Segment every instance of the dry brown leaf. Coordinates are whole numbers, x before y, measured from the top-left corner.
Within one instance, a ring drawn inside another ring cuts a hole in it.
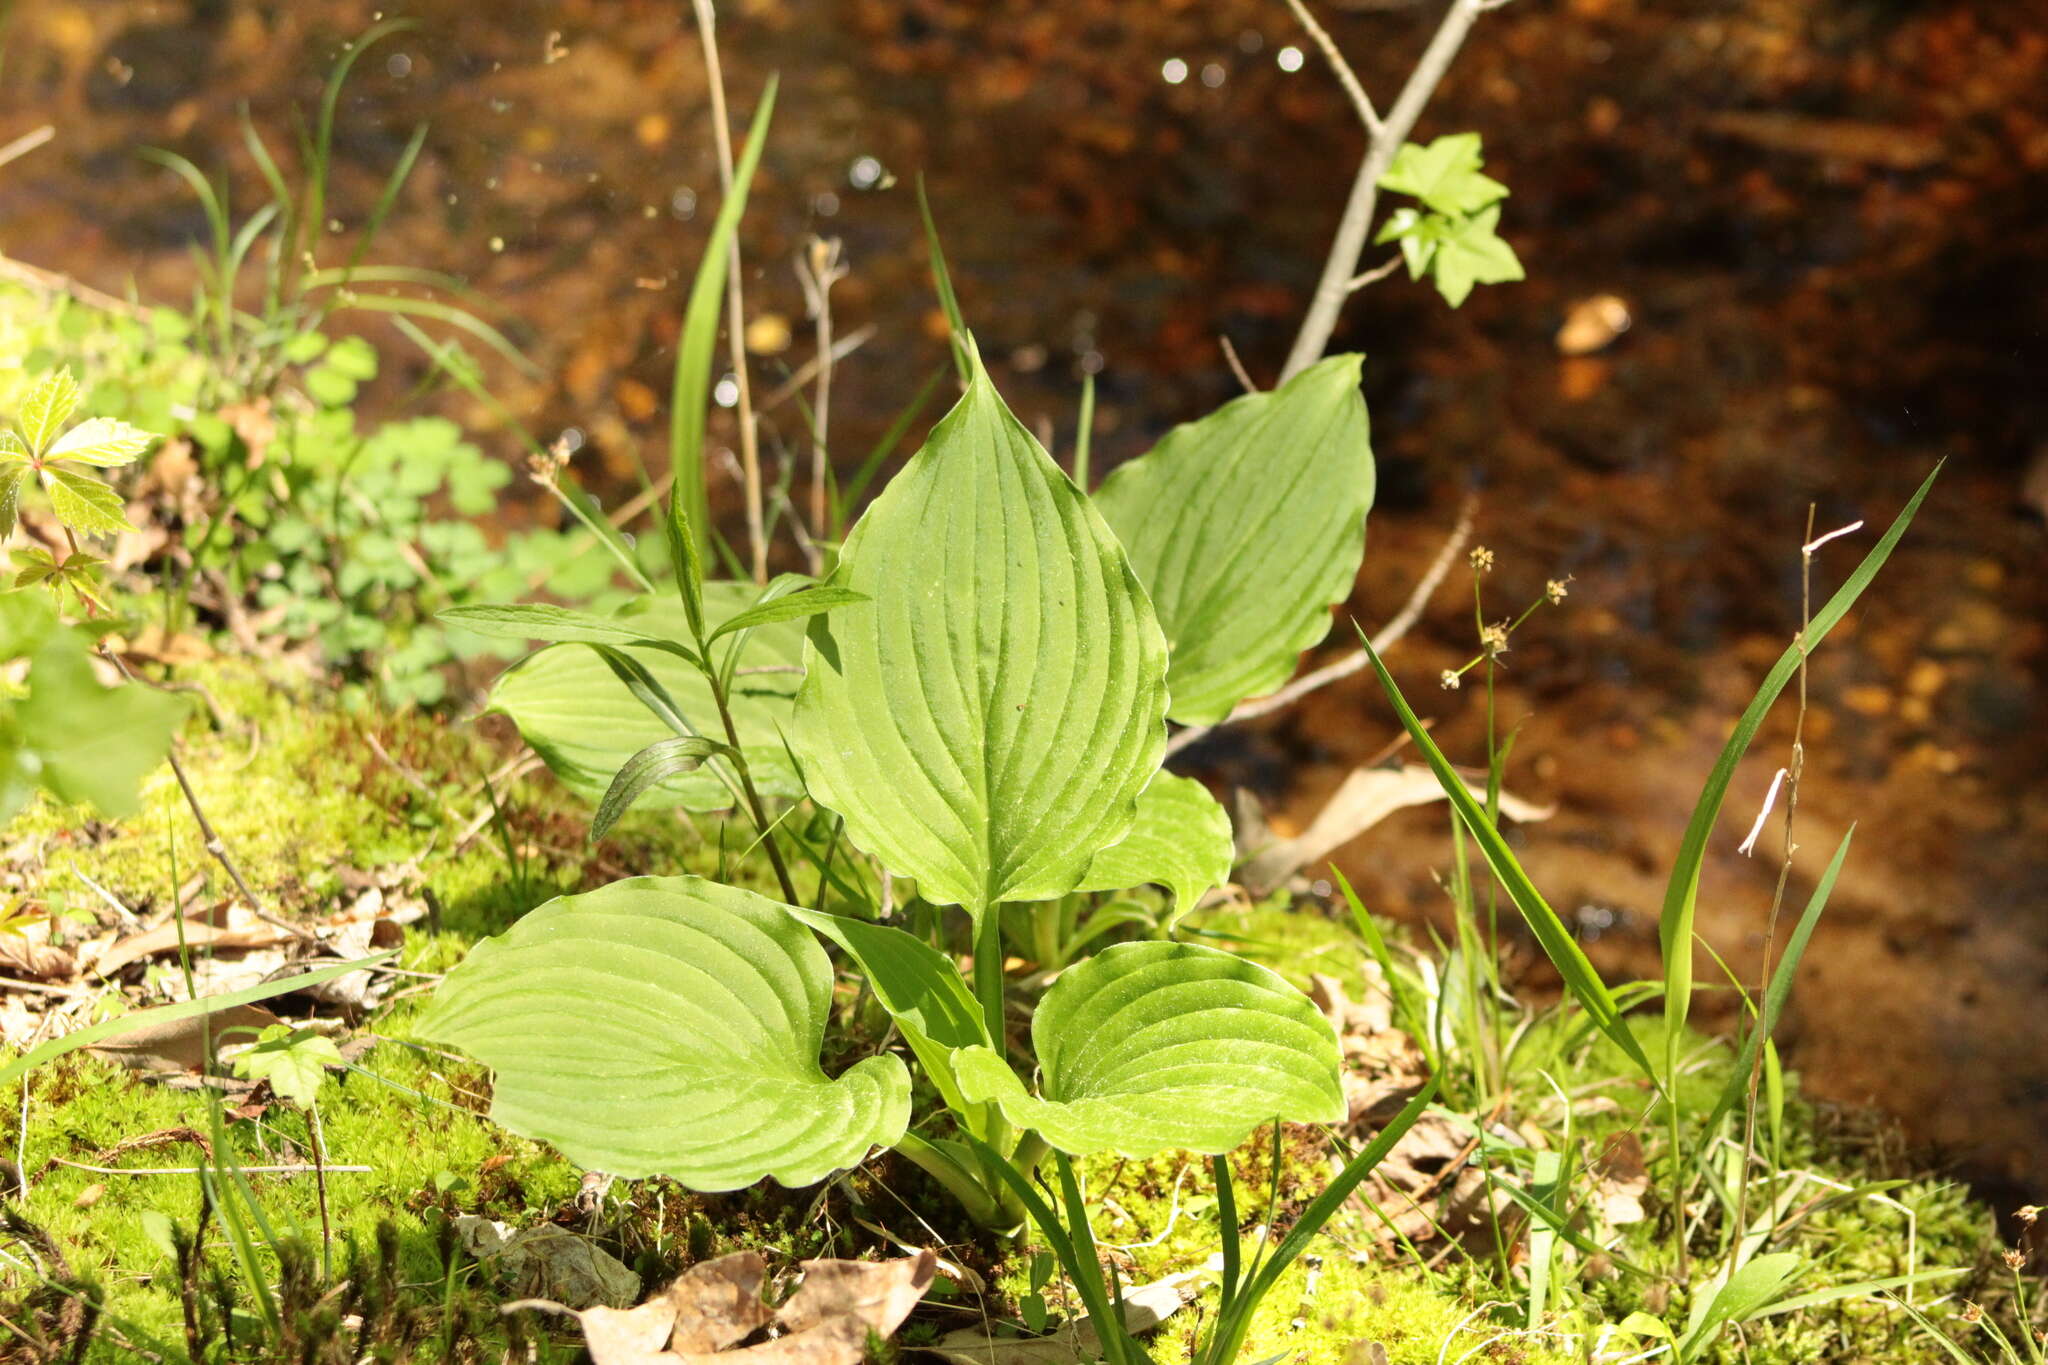
[[[100,955],[93,968],[102,977],[111,976],[133,962],[176,952],[180,945],[180,933],[189,949],[235,950],[274,946],[292,937],[288,932],[261,920],[252,913],[238,907],[210,918],[187,917],[181,924],[174,919],[122,939]]]
[[[1579,301],[1572,306],[1554,338],[1556,349],[1565,356],[1586,356],[1605,349],[1633,324],[1628,304],[1617,295],[1602,293]]]
[[[68,981],[76,973],[76,960],[69,950],[51,945],[47,940],[47,924],[39,923],[27,926],[26,932],[0,933],[0,972],[45,981]]]
[[[1650,1182],[1641,1140],[1632,1132],[1620,1132],[1608,1138],[1594,1164],[1599,1181],[1594,1201],[1604,1221],[1614,1226],[1644,1221],[1647,1216],[1643,1201],[1649,1190]]]
[[[1396,768],[1370,767],[1353,770],[1306,829],[1294,837],[1281,840],[1258,852],[1240,871],[1239,882],[1255,897],[1268,894],[1305,866],[1315,864],[1400,809],[1441,800],[1445,795],[1434,773],[1426,766],[1411,764]],[[1547,819],[1555,810],[1503,792],[1500,812],[1508,819],[1525,823]],[[1484,786],[1467,785],[1476,799],[1485,800]]]
[[[136,1069],[183,1072],[201,1070],[220,1049],[222,1034],[232,1029],[258,1031],[283,1021],[261,1006],[239,1005],[184,1018],[151,1022],[105,1039],[89,1051]],[[237,1032],[227,1042],[247,1041],[253,1034]]]
[[[870,1335],[891,1336],[928,1290],[936,1271],[936,1256],[925,1250],[913,1256],[880,1263],[828,1260],[804,1262],[804,1283],[782,1308],[771,1312],[760,1298],[766,1268],[758,1252],[744,1252],[698,1264],[646,1303],[629,1310],[594,1308],[577,1313],[594,1365],[860,1365]],[[774,1321],[787,1333],[754,1347],[724,1350]]]

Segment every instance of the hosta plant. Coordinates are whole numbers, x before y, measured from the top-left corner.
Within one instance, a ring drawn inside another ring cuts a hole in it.
[[[493,1115],[590,1166],[624,1176],[667,1175],[702,1190],[813,1182],[893,1146],[992,1227],[1020,1225],[1039,1161],[1100,1153],[1228,1152],[1271,1121],[1334,1122],[1345,1114],[1335,1033],[1306,997],[1270,970],[1217,948],[1174,940],[1174,923],[1229,873],[1230,824],[1205,788],[1161,771],[1169,720],[1206,724],[1290,675],[1299,653],[1322,638],[1357,569],[1374,478],[1356,356],[1336,357],[1173,432],[1092,496],[1061,470],[1004,403],[949,298],[960,398],[850,532],[823,581],[788,574],[762,587],[702,581],[703,528],[680,484],[663,522],[676,596],[601,615],[542,605],[468,606],[443,615],[467,632],[550,643],[503,679],[492,699],[559,774],[597,801],[595,834],[636,804],[739,811],[774,871],[776,898],[694,877],[639,877],[541,907],[449,974],[419,1029],[495,1069]],[[692,291],[677,374],[683,424],[701,423],[723,269],[760,141],[751,138]],[[904,1047],[827,1068],[834,959],[888,1014]],[[1125,942],[1084,922],[1091,894],[1161,885],[1173,908]],[[1005,920],[1026,946],[1049,945],[1060,968],[1016,1030],[1005,963]],[[940,1104],[914,1112],[911,1063]]]

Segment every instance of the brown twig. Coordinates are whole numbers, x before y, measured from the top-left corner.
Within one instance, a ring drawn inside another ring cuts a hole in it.
[[[745,500],[745,511],[753,576],[758,583],[767,582],[767,548],[763,518],[763,490],[746,352],[741,259],[737,233],[730,248],[727,272],[728,347],[737,389],[736,417],[738,422]],[[694,9],[704,51],[722,193],[729,198],[734,188],[734,158],[722,71],[715,35],[715,16],[712,0],[694,0]]]
[[[1457,521],[1434,560],[1397,613],[1372,638],[1373,649],[1383,653],[1408,634],[1451,569],[1471,534],[1477,505],[1476,496],[1467,495]],[[1292,704],[1303,696],[1363,669],[1370,658],[1361,648],[1300,677],[1274,693],[1239,703],[1219,725],[1260,717]],[[1215,726],[1190,726],[1169,737],[1164,756],[1170,757],[1209,734]]]
[[[829,463],[827,439],[833,371],[833,322],[830,298],[831,287],[848,273],[841,256],[840,239],[812,237],[797,262],[797,272],[814,326],[818,361],[812,417],[812,454],[809,531],[813,538],[828,534],[827,480]],[[810,552],[813,573],[819,572],[822,566],[814,547]]]
[[[51,141],[55,134],[54,126],[46,124],[11,140],[0,148],[0,168]]]

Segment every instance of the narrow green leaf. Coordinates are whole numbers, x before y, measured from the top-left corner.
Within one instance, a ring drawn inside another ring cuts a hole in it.
[[[675,736],[651,743],[622,765],[600,801],[592,820],[589,837],[593,843],[605,837],[618,820],[644,796],[670,778],[696,771],[708,757],[733,754],[729,746],[701,736]]]
[[[1116,469],[1104,482],[1093,500],[1124,546],[1172,646],[1170,717],[1185,724],[1211,724],[1224,718],[1239,700],[1275,689],[1293,674],[1301,652],[1321,641],[1330,629],[1330,607],[1349,596],[1364,550],[1364,520],[1373,500],[1375,475],[1366,409],[1358,388],[1363,357],[1348,354],[1321,361],[1274,392],[1245,395],[1196,422],[1175,428],[1149,454]]]
[[[790,740],[815,800],[845,817],[848,835],[936,904],[960,904],[976,917],[1000,901],[1049,899],[1075,889],[1097,851],[1123,837],[1164,750],[1166,647],[1147,600],[1107,525],[1005,406],[977,359],[966,394],[853,529],[832,583],[872,599],[812,620]]]
[[[90,535],[113,535],[137,529],[127,519],[124,501],[112,487],[86,472],[46,466],[44,471],[51,508],[58,520],[71,529]]]
[[[1165,886],[1175,898],[1168,931],[1195,907],[1204,894],[1228,880],[1235,851],[1229,817],[1201,782],[1161,771],[1138,798],[1133,826],[1121,841],[1095,854],[1077,891],[1118,891],[1149,883]]]
[[[1362,629],[1358,636],[1388,698],[1414,744],[1438,778],[1453,807],[1573,995],[1590,1019],[1654,1080],[1655,1070],[1629,1027],[1612,994],[1565,925],[1534,886],[1497,829],[1415,715]]]
[[[779,622],[803,619],[841,607],[869,600],[865,595],[845,588],[826,585],[809,588],[784,596],[762,601],[726,621],[712,632],[707,643],[733,632]]]
[[[1335,1122],[1345,1114],[1334,1031],[1306,997],[1271,970],[1215,949],[1188,944],[1149,942],[1116,945],[1060,975],[1033,1013],[1032,1037],[1040,1069],[1040,1096],[1029,1095],[1004,1060],[989,1047],[964,1050],[954,1062],[962,1092],[970,1102],[995,1102],[1013,1125],[1037,1131],[1055,1148],[1078,1155],[1113,1152],[1141,1159],[1175,1147],[1210,1154],[1229,1151],[1274,1117],[1297,1122]]]
[[[18,521],[21,490],[30,473],[23,466],[10,467],[0,467],[0,541],[11,535]]]
[[[45,458],[101,467],[116,467],[133,462],[157,439],[155,435],[113,418],[97,417],[84,421],[63,434],[48,449]]]
[[[550,902],[478,947],[445,980],[418,1026],[420,1036],[460,1048],[495,1069],[491,1117],[513,1132],[552,1143],[577,1164],[628,1178],[666,1175],[697,1191],[738,1190],[767,1177],[797,1188],[853,1166],[902,1137],[909,1117],[910,1079],[900,1059],[888,1054],[866,1058],[832,1079],[817,1061],[832,1000],[833,972],[823,948],[786,907],[751,893],[694,877],[637,878]]]
[[[1666,978],[1666,1016],[1673,1060],[1689,1013],[1693,981],[1692,949],[1697,895],[1707,842],[1718,819],[1735,771],[1773,703],[1798,670],[1802,649],[1797,641],[1780,656],[1738,722],[1709,775],[1687,825],[1667,887],[1660,918],[1660,943]],[[1844,583],[1810,620],[1805,633],[1804,652],[1811,654],[1848,612],[1882,567],[1905,532],[1942,469],[1938,462],[1886,531]]]
[[[922,174],[916,182],[918,204],[927,243],[929,262],[935,288],[949,327],[949,340],[961,382],[967,384],[979,362],[971,363],[967,351],[971,343],[944,256]]]
[[[1754,1021],[1718,1101],[1702,1131],[1711,1134],[1745,1092],[1759,1044],[1770,1036],[1790,994],[1799,963],[1822,914],[1847,855],[1856,828],[1852,824],[1817,884],[1768,982],[1759,1020]]]
[[[493,686],[488,707],[513,719],[524,739],[568,787],[594,802],[602,798],[620,769],[634,754],[677,732],[644,705],[589,644],[563,644],[544,649],[504,673]],[[800,624],[784,622],[753,629],[741,642],[731,694],[735,724],[757,785],[767,797],[796,798],[804,789],[782,740],[801,675],[803,636]],[[703,671],[675,654],[626,641],[607,646],[658,684],[693,731],[722,732]],[[694,810],[723,810],[733,804],[730,792],[713,772],[676,774],[641,798],[642,805],[664,803]],[[615,617],[620,628],[674,641],[688,629],[675,603],[646,599],[643,610]],[[758,591],[751,585],[719,582],[706,585],[708,619],[718,624],[749,605]]]
[[[79,388],[69,368],[61,368],[43,376],[24,399],[17,415],[17,424],[30,452],[40,454],[47,450],[76,408],[79,398]]]
[[[254,1003],[301,990],[361,970],[372,968],[398,955],[395,949],[360,959],[329,964],[316,969],[236,991],[118,1015],[44,1043],[0,1066],[0,1090],[5,1088],[36,1067],[104,1040],[145,1027],[167,1024]]]
[[[1677,1346],[1680,1360],[1691,1360],[1716,1337],[1724,1325],[1748,1321],[1780,1296],[1782,1290],[1798,1272],[1803,1259],[1795,1253],[1772,1253],[1755,1257],[1736,1271],[1710,1300],[1704,1312],[1690,1328]]]
[[[707,542],[709,510],[702,456],[711,390],[711,372],[730,259],[754,174],[764,150],[776,100],[777,79],[772,75],[766,83],[728,194],[714,222],[688,297],[679,340],[671,394],[671,511],[679,533],[701,563]],[[743,327],[743,319],[732,318],[729,326]],[[684,578],[683,565],[677,564],[678,578]]]

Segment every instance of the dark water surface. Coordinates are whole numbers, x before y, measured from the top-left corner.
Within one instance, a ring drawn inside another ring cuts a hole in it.
[[[1524,838],[1531,870],[1610,972],[1652,970],[1662,875],[1719,741],[1799,618],[1798,547],[1810,501],[1823,528],[1865,516],[1882,525],[1939,456],[1951,466],[1884,580],[1814,663],[1796,903],[1851,820],[1859,838],[1794,1000],[1791,1058],[1823,1097],[1882,1105],[1972,1176],[2048,1188],[2048,815],[2042,508],[2048,452],[2048,7],[2034,2],[1521,0],[1483,20],[1420,131],[1482,130],[1492,172],[1515,188],[1501,224],[1533,277],[1448,311],[1426,288],[1392,279],[1354,300],[1337,344],[1364,350],[1383,492],[1353,610],[1368,623],[1392,613],[1475,487],[1498,613],[1573,574],[1568,607],[1536,617],[1509,655],[1501,717],[1524,726],[1512,785],[1561,809]],[[756,363],[764,388],[811,354],[792,258],[812,231],[842,237],[854,274],[834,291],[839,331],[876,328],[835,382],[834,448],[860,452],[943,357],[909,182],[924,171],[982,349],[1018,413],[1070,447],[1080,372],[1100,369],[1099,469],[1236,391],[1214,339],[1227,333],[1263,382],[1286,353],[1359,151],[1349,109],[1301,36],[1279,0],[733,0],[722,19],[733,99],[743,116],[772,68],[784,92],[746,231],[749,306],[795,334]],[[583,431],[585,476],[620,487],[636,444],[658,465],[680,296],[717,200],[699,45],[677,0],[424,0],[399,8],[420,26],[374,51],[340,112],[340,220],[358,224],[415,122],[431,121],[425,155],[376,257],[466,276],[548,378],[493,380],[538,432]],[[275,145],[374,6],[349,0],[23,0],[8,35],[0,139],[51,121],[57,141],[0,172],[0,252],[167,302],[190,292],[185,244],[202,226],[182,188],[134,154],[160,144],[229,170],[249,206],[258,190],[233,122],[242,101]],[[1387,711],[1356,678],[1273,723],[1191,752],[1210,775],[1249,784],[1295,824],[1392,734]],[[1739,774],[1702,894],[1700,931],[1753,978],[1774,868],[1734,850],[1790,739],[1787,709]],[[1441,914],[1442,817],[1419,811],[1386,824],[1342,855],[1372,904],[1406,916]],[[1399,651],[1397,670],[1454,754],[1477,753],[1480,695],[1435,691],[1434,674],[1471,654],[1470,600],[1460,584]],[[1438,4],[1358,0],[1321,9],[1384,104],[1433,25]],[[1599,356],[1561,357],[1552,336],[1575,301],[1608,291],[1626,300],[1634,327]],[[1818,591],[1828,592],[1869,536],[1823,553]],[[459,414],[512,459],[516,444],[476,410]]]

